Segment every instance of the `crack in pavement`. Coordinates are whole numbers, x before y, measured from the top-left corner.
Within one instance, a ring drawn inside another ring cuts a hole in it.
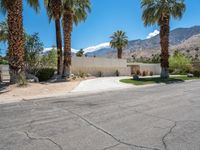
[[[34,120],[33,120],[29,122],[28,127],[29,128],[27,132],[24,132],[27,137],[31,140],[44,140],[49,141],[55,145],[60,149],[58,150],[62,150],[62,146],[54,141],[48,137],[36,137],[38,138],[31,136],[30,137],[30,132],[33,128],[32,124],[36,121]]]
[[[35,137],[31,136],[29,132],[24,132],[24,133],[27,137],[28,139],[33,140],[45,140],[50,142],[57,146],[59,150],[63,150],[61,145],[57,143],[51,139],[46,137]]]
[[[137,113],[139,113],[147,116],[152,117],[159,119],[165,120],[173,123],[174,125],[170,127],[168,127],[165,129],[169,128],[169,130],[162,138],[162,142],[164,146],[164,149],[167,150],[168,148],[167,147],[166,140],[165,142],[166,137],[170,135],[175,127],[177,126],[177,123],[184,122],[200,122],[199,120],[188,120],[176,121],[166,118],[165,118],[158,116],[150,114],[145,113],[135,110],[133,110]]]
[[[100,131],[109,136],[117,142],[119,143],[117,144],[122,144],[130,147],[134,147],[144,149],[157,150],[161,150],[157,148],[148,147],[134,144],[132,144],[122,141],[121,140],[117,138],[113,135],[107,131],[99,127],[88,120],[80,115],[73,112],[69,110],[64,109],[62,110],[67,111],[74,115],[78,117],[82,120],[84,121],[91,126]]]
[[[95,125],[91,122],[80,115],[73,112],[69,110],[54,106],[54,108],[60,109],[68,112],[78,117],[82,120],[84,121],[91,126],[107,135],[111,137],[117,142],[118,142],[118,145],[122,144],[130,147],[135,147],[143,149],[157,150],[161,150],[157,148],[153,148],[144,146],[138,145],[127,143],[123,141],[122,141],[114,136],[110,133],[99,127]],[[55,142],[48,138],[33,138],[31,139],[38,140],[48,140],[54,143],[55,144],[61,149],[59,150],[63,150],[62,149],[61,145],[57,145]],[[32,128],[31,124],[35,121],[34,120],[30,122],[29,127]],[[29,133],[29,129],[28,132],[25,132],[28,138],[29,137],[30,137],[28,133]],[[35,104],[37,102],[32,101],[31,103]],[[36,105],[41,106],[41,105],[37,103]],[[117,146],[116,144],[115,146]]]
[[[57,146],[59,150],[63,150],[61,145],[57,143],[48,137],[34,137],[30,135],[30,132],[33,128],[32,124],[36,121],[34,120],[33,120],[29,122],[28,127],[29,128],[28,131],[24,132],[24,134],[29,138],[27,139],[34,140],[45,140],[50,142]]]
[[[173,130],[177,125],[178,124],[176,123],[180,121],[175,121],[170,119],[165,118],[150,114],[145,113],[135,110],[136,113],[139,113],[147,116],[152,117],[159,119],[165,120],[171,122],[175,123],[174,124],[173,126],[169,127],[168,126],[169,130],[162,138],[162,142],[164,146],[164,149],[167,150],[167,145],[165,141],[165,138],[171,134]]]
[[[167,145],[165,140],[167,137],[168,136],[172,133],[173,129],[177,126],[177,123],[175,121],[174,124],[169,130],[162,138],[162,142],[164,146],[165,150],[167,150]]]
[[[168,121],[173,122],[174,125],[170,127],[166,127],[170,129],[169,130],[162,138],[162,142],[164,146],[164,149],[167,150],[168,150],[166,141],[164,140],[172,133],[173,129],[177,126],[177,123],[186,122],[200,122],[200,120],[183,120],[177,121],[166,118],[165,118],[158,116],[150,114],[145,113],[135,110],[133,110],[137,113],[139,113],[147,116],[156,118]],[[195,101],[193,101],[189,100],[190,103],[195,103]]]
[[[108,150],[112,148],[114,148],[120,145],[120,143],[113,145],[105,148],[101,150]]]
[[[66,109],[55,106],[54,107],[54,108],[64,110],[62,111],[66,111],[80,118],[80,119],[84,121],[91,126],[109,136],[113,138],[117,143],[117,144],[104,148],[103,150],[107,150],[111,148],[119,146],[121,144],[125,145],[131,147],[129,148],[135,147],[143,149],[159,150],[161,149],[155,148],[147,147],[139,145],[138,145],[127,143],[123,141],[122,141],[114,136],[110,133],[103,129],[99,127],[82,116],[73,112],[73,111]],[[165,140],[167,137],[168,136],[172,133],[173,129],[176,127],[178,122],[187,122],[185,121],[194,122],[200,122],[196,120],[190,120],[176,121],[166,118],[165,118],[158,116],[150,114],[149,114],[135,110],[134,111],[134,112],[145,115],[151,117],[168,121],[174,123],[174,125],[166,128],[165,129],[169,128],[169,131],[163,136],[161,140],[164,146],[164,149],[167,150],[167,145]],[[29,126],[31,130],[32,127],[31,124],[35,121],[31,121]],[[36,105],[42,106],[41,105],[37,103]],[[35,104],[34,100],[32,103]],[[44,137],[43,140],[45,140]],[[47,138],[46,140],[48,140]],[[60,150],[62,150],[61,148]]]
[[[32,125],[35,121],[36,120],[31,120],[28,125],[28,129],[29,127],[28,132],[29,132],[33,129]]]

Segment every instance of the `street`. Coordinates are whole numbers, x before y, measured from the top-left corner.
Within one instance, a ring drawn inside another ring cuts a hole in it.
[[[200,81],[190,81],[190,82],[134,88],[124,89],[106,92],[78,95],[72,95],[61,98],[56,98],[40,99],[0,105],[0,150],[200,150]]]

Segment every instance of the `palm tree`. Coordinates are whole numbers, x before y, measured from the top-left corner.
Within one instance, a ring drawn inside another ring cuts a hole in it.
[[[112,41],[111,39],[110,44],[111,48],[116,48],[118,52],[117,57],[118,55],[118,59],[122,59],[122,54],[123,48],[125,48],[128,44],[128,37],[127,37],[125,32],[118,30],[120,31],[114,32],[114,33],[111,37]]]
[[[144,23],[145,26],[157,24],[156,23],[160,26],[160,35],[161,55],[161,66],[162,70],[161,73],[161,78],[165,79],[169,78],[169,61],[168,63],[169,55],[169,51],[168,53],[169,45],[169,40],[170,24],[169,26],[170,20],[171,18],[178,19],[182,18],[185,8],[184,0],[142,0],[141,5],[141,6],[143,9],[143,16],[142,16]]]
[[[57,50],[57,58],[58,56],[57,63],[57,74],[60,75],[62,74],[62,41],[61,28],[60,21],[62,13],[62,1],[60,0],[45,0],[45,4],[47,11],[47,12],[50,22],[53,18],[55,21],[56,36]]]
[[[22,16],[23,8],[23,0],[0,0],[0,9],[5,15],[7,12],[7,16],[8,20],[7,19],[8,25],[8,40],[9,58],[10,78],[10,82],[12,83],[16,83],[18,79],[22,78],[25,79],[24,58],[24,42],[23,23],[23,14]],[[37,11],[39,7],[38,8],[39,4],[38,0],[27,0],[30,6],[34,8]]]
[[[71,35],[73,28],[73,23],[76,25],[82,21],[85,21],[87,17],[88,12],[90,12],[91,7],[90,0],[62,0],[63,2],[63,22],[64,40],[64,59],[63,68],[63,72],[62,76],[65,77],[69,78],[71,74]]]

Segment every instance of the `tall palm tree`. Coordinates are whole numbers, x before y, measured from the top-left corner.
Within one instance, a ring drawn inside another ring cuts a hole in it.
[[[62,41],[61,28],[60,21],[62,13],[62,1],[60,0],[45,0],[45,4],[50,21],[53,19],[55,20],[56,37],[57,49],[57,58],[58,56],[57,63],[57,74],[60,75],[62,74]]]
[[[113,33],[113,35],[111,37],[112,41],[111,39],[110,44],[111,48],[116,48],[118,52],[117,53],[118,59],[122,59],[122,54],[123,48],[125,48],[128,44],[128,36],[127,38],[126,33],[120,30],[118,31]]]
[[[169,60],[169,55],[168,48],[169,50],[169,45],[170,21],[171,18],[177,19],[181,19],[185,10],[185,7],[184,0],[142,0],[141,5],[141,6],[143,9],[143,16],[142,16],[144,23],[145,26],[157,24],[156,23],[160,26],[160,35],[161,55],[161,67],[162,69],[161,74],[161,78],[165,79],[169,78],[169,65],[168,58]]]
[[[73,24],[78,25],[81,21],[85,21],[87,17],[88,12],[90,12],[91,8],[90,0],[62,0],[63,4],[63,22],[64,40],[64,59],[63,68],[63,72],[62,76],[67,78],[70,77],[71,71],[71,35],[73,28]]]
[[[0,0],[0,9],[5,15],[7,12],[7,16],[8,20],[7,19],[8,25],[8,41],[9,57],[10,77],[10,82],[12,83],[16,83],[19,78],[24,78],[25,80],[24,63],[24,42],[23,23],[23,14],[22,16],[23,8],[23,0]],[[32,7],[37,11],[39,7],[38,8],[39,4],[38,0],[27,0],[27,1],[31,7]]]

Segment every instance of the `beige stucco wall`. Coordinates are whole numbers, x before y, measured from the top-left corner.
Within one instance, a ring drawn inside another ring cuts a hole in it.
[[[10,77],[9,74],[9,66],[7,65],[0,65],[0,68],[1,74],[0,74],[1,76],[0,79],[1,77],[2,81],[9,81]]]
[[[73,57],[72,60],[72,72],[73,74],[77,74],[81,72],[86,73],[88,73],[92,75],[98,76],[100,73],[100,71],[103,75],[104,76],[114,76],[116,75],[116,71],[118,70],[120,75],[123,76],[130,75],[130,69],[131,68],[127,67],[127,63],[125,59],[117,59],[99,58],[98,58],[80,57]]]
[[[102,58],[98,58],[78,57],[72,57],[72,73],[76,75],[80,73],[90,74],[95,76],[99,76],[100,72],[101,72],[103,76],[116,76],[116,72],[118,69],[120,77],[121,76],[127,76],[131,75],[131,65],[135,65],[139,66],[141,74],[144,70],[145,71],[149,73],[152,71],[154,75],[159,75],[161,71],[160,64],[153,64],[133,63],[127,63],[126,59],[120,59]],[[9,70],[8,65],[0,65],[0,69],[2,70],[3,75],[3,79],[9,80]]]

